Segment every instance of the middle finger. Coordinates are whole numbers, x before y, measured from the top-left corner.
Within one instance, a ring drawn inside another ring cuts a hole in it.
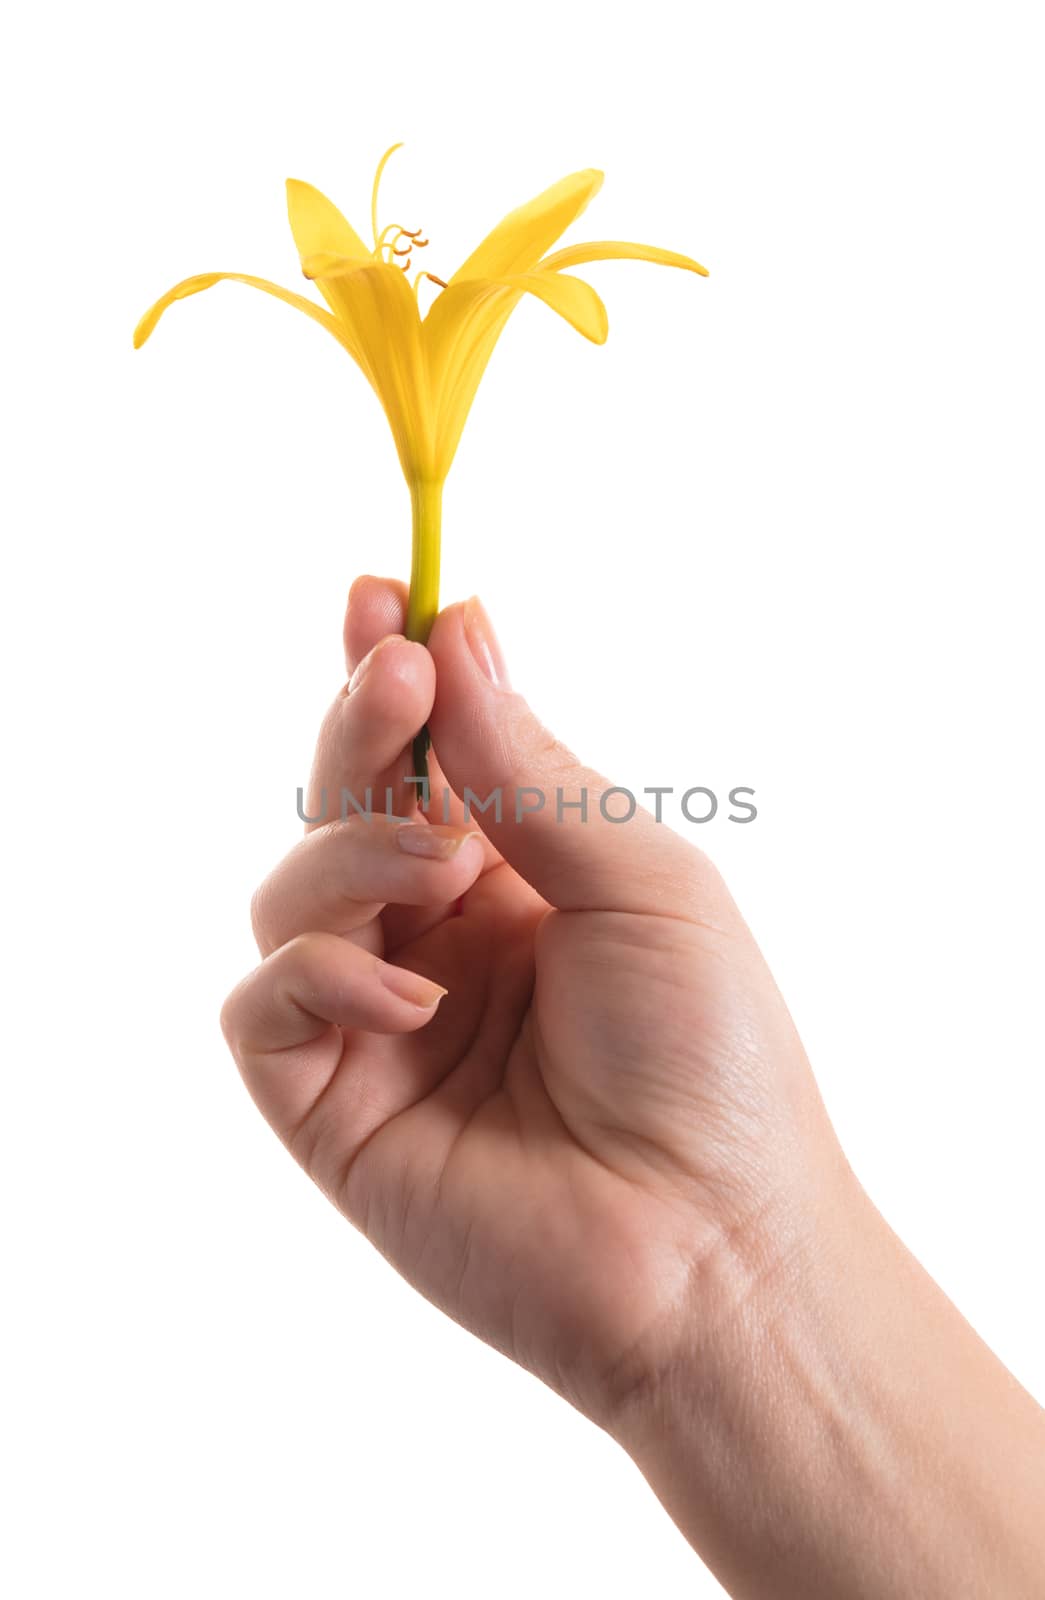
[[[375,815],[355,816],[313,831],[297,844],[257,890],[251,907],[255,938],[263,957],[303,932],[352,933],[377,916],[386,904],[429,907],[451,904],[470,888],[484,866],[483,837],[477,832]]]

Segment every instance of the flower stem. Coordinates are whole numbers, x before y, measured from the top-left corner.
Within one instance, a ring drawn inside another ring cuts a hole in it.
[[[438,611],[439,591],[442,487],[441,481],[418,481],[411,485],[413,528],[411,573],[405,633],[408,639],[426,644]],[[430,741],[427,724],[413,740],[413,777],[428,779],[427,751]],[[419,789],[419,802],[424,798]]]

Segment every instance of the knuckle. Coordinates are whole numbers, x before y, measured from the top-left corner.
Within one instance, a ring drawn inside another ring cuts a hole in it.
[[[309,931],[301,931],[286,941],[270,959],[272,972],[279,975],[283,981],[292,980],[303,972],[318,955],[326,943],[322,934]]]
[[[573,777],[581,769],[577,756],[564,742],[542,725],[537,725],[527,743],[526,764],[531,765],[550,777]]]
[[[703,850],[689,844],[686,848],[686,858],[678,879],[679,886],[684,895],[687,913],[691,919],[707,929],[723,935],[736,935],[741,925],[734,901],[718,868]]]
[[[269,958],[271,982],[275,991],[285,999],[289,995],[307,1001],[317,983],[333,970],[343,972],[352,959],[349,942],[339,935],[321,930],[306,930],[294,935]]]
[[[250,908],[250,918],[253,935],[259,948],[264,951],[268,944],[267,930],[270,921],[271,887],[271,877],[268,877],[260,884],[251,897]]]
[[[313,830],[308,840],[311,851],[321,851],[331,848],[349,832],[357,818],[346,811],[329,819]]]
[[[222,1005],[219,1016],[219,1024],[227,1045],[232,1052],[236,1054],[240,1028],[241,1005],[243,986],[242,981],[227,997]]]

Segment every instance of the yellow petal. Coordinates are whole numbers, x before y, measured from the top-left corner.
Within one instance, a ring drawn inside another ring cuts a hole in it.
[[[422,344],[421,322],[414,290],[400,269],[370,258],[361,266],[326,252],[307,259],[308,269],[334,311],[337,320],[360,353],[358,357],[386,411],[407,481],[433,476],[432,430],[428,380]]]
[[[582,212],[601,186],[604,174],[592,168],[566,177],[504,218],[469,257],[449,281],[454,284],[470,279],[499,277],[526,271],[536,265],[544,253]]]
[[[315,187],[301,180],[287,179],[286,184],[288,214],[291,228],[302,262],[320,252],[329,252],[358,261],[371,260],[371,252],[335,205]]]
[[[302,255],[301,262],[303,275],[310,280],[319,280],[325,277],[335,277],[357,270],[365,262],[338,252],[323,250],[307,255]],[[378,258],[369,255],[366,262],[376,262]]]
[[[238,281],[265,291],[304,312],[331,333],[355,356],[354,351],[342,327],[331,313],[302,296],[263,279],[236,273],[207,273],[190,277],[178,283],[150,308],[138,323],[134,333],[134,347],[139,348],[146,342],[166,308],[174,302],[202,291],[223,280]]]
[[[435,299],[423,323],[423,338],[429,374],[434,381],[433,391],[468,342],[481,336],[487,326],[496,322],[499,329],[525,291],[535,295],[594,343],[604,343],[608,332],[608,319],[604,304],[592,286],[569,275],[539,271],[451,284]]]
[[[497,299],[490,315],[481,319],[456,346],[452,357],[445,360],[439,372],[438,387],[434,373],[431,378],[436,421],[435,454],[437,474],[444,479],[451,465],[476,392],[495,345],[518,298],[518,292]]]
[[[435,426],[435,455],[437,475],[446,477],[477,388],[503,327],[524,292],[534,294],[593,342],[604,343],[609,326],[605,308],[595,290],[580,280],[556,273],[528,272],[495,279],[470,280],[450,285],[434,302],[422,326]]]
[[[628,242],[612,241],[600,241],[569,246],[539,261],[540,271],[563,269],[602,260],[617,259],[635,259],[693,271],[705,277],[709,275],[707,269],[690,257],[651,246]]]
[[[608,318],[605,306],[596,291],[584,281],[565,274],[534,271],[501,280],[505,287],[512,288],[517,287],[536,296],[561,316],[588,339],[597,344],[605,343],[608,333]]]

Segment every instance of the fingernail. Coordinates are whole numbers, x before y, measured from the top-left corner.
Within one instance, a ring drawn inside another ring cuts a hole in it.
[[[387,963],[381,963],[378,970],[382,982],[397,997],[421,1009],[433,1009],[447,992],[445,988],[406,968]]]
[[[475,836],[474,832],[463,834],[443,833],[435,826],[426,823],[418,824],[406,824],[396,829],[397,844],[403,852],[420,857],[445,861],[453,858],[468,839]]]
[[[350,695],[356,691],[372,664],[378,652],[392,640],[401,638],[401,635],[390,634],[381,639],[363,658],[357,666],[348,682],[347,693]]]
[[[464,603],[464,625],[467,641],[478,666],[491,683],[498,687],[509,688],[509,680],[503,656],[491,623],[480,601],[474,595]]]

